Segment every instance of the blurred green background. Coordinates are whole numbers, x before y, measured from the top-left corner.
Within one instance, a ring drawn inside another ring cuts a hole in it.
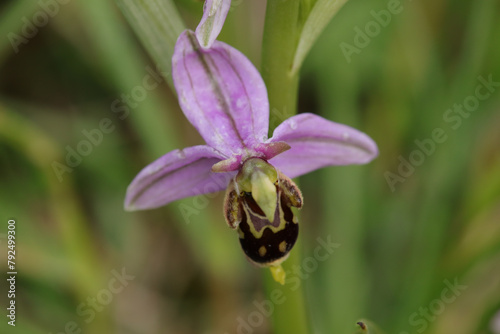
[[[126,188],[140,169],[169,150],[202,143],[202,139],[184,117],[166,80],[152,74],[157,68],[113,0],[61,1],[3,0],[0,5],[0,266],[7,273],[7,220],[16,220],[17,310],[16,327],[6,326],[7,284],[1,281],[1,333],[272,333],[268,314],[281,305],[267,307],[261,271],[245,261],[236,234],[226,226],[222,216],[223,193],[178,201],[158,210],[128,213],[122,209]],[[306,203],[301,213],[301,245],[293,251],[302,253],[302,271],[288,276],[304,289],[307,314],[313,333],[355,334],[359,318],[376,324],[379,333],[500,334],[500,158],[500,1],[473,1],[404,1],[387,17],[380,11],[396,8],[393,0],[349,1],[322,34],[303,64],[299,92],[299,112],[311,112],[364,131],[378,143],[381,155],[369,165],[324,168],[299,179]],[[234,1],[220,38],[239,49],[259,68],[266,1]],[[192,0],[175,1],[187,26],[194,29],[202,14],[202,2]],[[334,252],[321,261],[315,252],[319,237],[337,244]],[[273,110],[270,118],[277,117],[281,111]],[[291,289],[290,284],[276,289]]]

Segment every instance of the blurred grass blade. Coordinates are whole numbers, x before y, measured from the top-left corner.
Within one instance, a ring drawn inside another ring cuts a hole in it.
[[[175,6],[171,0],[116,0],[116,2],[126,17],[132,27],[156,64],[165,73],[171,73],[171,60],[175,44],[178,37],[185,27],[181,19]],[[171,83],[170,75],[166,80]]]
[[[27,40],[21,33],[22,28],[25,24],[22,18],[31,17],[39,7],[37,1],[27,0],[18,0],[5,5],[0,16],[0,32],[3,37],[0,40],[0,65],[3,62],[10,52],[18,53],[25,43],[22,43],[18,46],[14,46],[12,41],[13,35],[19,35],[20,40]],[[16,51],[16,47],[20,48]]]
[[[324,29],[333,17],[342,7],[348,0],[338,0],[334,1],[328,0],[318,0],[310,12],[302,30],[295,55],[292,68],[292,74],[295,74],[300,68],[305,58],[319,36]]]
[[[97,56],[95,62],[106,73],[106,77],[112,80],[117,90],[123,94],[130,94],[135,87],[142,87],[144,78],[149,75],[145,67],[146,63],[137,49],[137,46],[123,28],[123,23],[120,16],[112,2],[97,0],[90,0],[79,3],[81,16],[85,21],[89,36],[93,36],[92,41]],[[147,90],[147,98],[134,100],[134,105],[119,103],[120,107],[126,106],[130,111],[131,122],[141,137],[151,157],[157,157],[180,145],[175,127],[169,112],[175,109],[164,104],[158,95],[161,91],[161,84],[152,90]],[[173,90],[173,86],[169,72],[165,72],[162,67],[162,73]],[[171,58],[164,58],[159,66],[170,66]]]
[[[471,87],[468,83],[475,82],[475,79],[482,70],[483,63],[486,58],[485,55],[488,50],[491,39],[489,37],[495,30],[494,26],[497,21],[496,9],[497,3],[494,1],[486,1],[482,2],[474,2],[470,10],[470,14],[467,23],[467,29],[464,35],[462,50],[459,55],[457,69],[452,87],[452,93],[457,94],[458,97],[468,93],[468,91]]]
[[[97,253],[91,229],[86,223],[85,213],[76,193],[74,184],[70,175],[66,176],[65,182],[60,182],[54,177],[53,162],[62,160],[62,153],[52,138],[35,124],[23,117],[19,111],[9,109],[0,102],[0,143],[9,145],[21,154],[37,168],[43,180],[46,194],[45,203],[48,207],[48,211],[56,224],[63,248],[69,259],[72,289],[78,300],[85,300],[102,286],[102,277],[103,273],[100,264],[106,260],[105,256]],[[89,332],[95,332],[99,329],[107,331],[107,317],[102,317],[86,326]],[[36,272],[29,270],[26,274]]]

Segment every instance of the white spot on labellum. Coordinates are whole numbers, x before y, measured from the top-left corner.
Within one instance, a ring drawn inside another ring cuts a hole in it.
[[[297,127],[297,122],[294,120],[290,120],[289,119],[288,124],[292,130],[295,130]]]
[[[350,137],[349,133],[346,132],[342,134],[342,136],[344,140],[348,140]]]

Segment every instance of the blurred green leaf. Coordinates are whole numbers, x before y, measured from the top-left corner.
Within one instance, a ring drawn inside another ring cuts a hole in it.
[[[165,78],[173,88],[171,76],[164,73],[171,73],[171,61],[175,44],[179,35],[186,29],[172,0],[115,0],[122,10],[125,16],[154,61],[161,69],[164,74]]]
[[[146,87],[144,82],[147,78],[152,79],[155,69],[150,67],[148,63],[141,55],[135,44],[125,29],[117,11],[112,2],[97,0],[89,0],[78,4],[82,9],[81,14],[86,23],[86,29],[92,38],[91,43],[95,48],[95,52],[98,57],[98,63],[107,77],[111,78],[116,88],[120,93],[105,112],[110,116],[114,113],[118,116],[120,120],[130,116],[132,125],[140,135],[147,147],[150,156],[155,158],[171,150],[180,146],[175,125],[168,116],[168,112],[176,111],[176,107],[169,107],[159,97],[159,92],[164,86],[157,80],[149,80],[155,83],[151,89]],[[160,59],[160,66],[170,65],[171,58]],[[160,67],[160,73],[171,81],[171,76]],[[134,95],[134,91],[140,92],[137,99]],[[170,45],[172,51],[174,46]]]
[[[329,0],[317,0],[309,14],[301,32],[298,44],[293,61],[291,71],[292,75],[298,72],[305,58],[316,41],[318,37],[323,31],[326,26],[330,21],[338,12],[347,1],[348,0],[337,0],[333,1]]]
[[[5,7],[0,15],[0,32],[3,36],[0,40],[0,67],[10,52],[14,52],[16,54],[21,51],[23,46],[29,39],[25,36],[21,30],[26,23],[23,18],[30,17],[35,13],[39,6],[37,1],[27,0],[18,0],[9,2]]]

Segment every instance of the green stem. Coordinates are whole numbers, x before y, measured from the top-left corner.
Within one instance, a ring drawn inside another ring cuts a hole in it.
[[[292,272],[292,268],[302,268],[301,262],[302,244],[299,239],[291,252],[289,257],[282,265],[287,274],[286,282],[284,286],[275,281],[271,275],[270,270],[264,270],[264,279],[266,299],[274,304],[274,310],[271,321],[273,329],[272,333],[279,334],[298,333],[305,334],[310,333],[304,294],[304,282],[302,278],[296,274]]]
[[[300,32],[299,21],[299,0],[268,0],[263,40],[262,69],[262,74],[267,87],[270,104],[270,130],[274,128],[285,119],[297,113],[297,102],[298,74],[291,71]],[[309,333],[309,328],[306,314],[303,285],[299,278],[300,284],[291,284],[287,283],[283,287],[273,280],[269,271],[265,271],[265,282],[267,299],[274,303],[277,294],[282,295],[283,303],[276,303],[272,318],[273,333]],[[291,267],[301,267],[300,242],[298,242],[287,261],[282,264],[287,273],[290,279]]]
[[[281,122],[292,115],[296,114],[297,103],[298,73],[292,74],[292,68],[296,49],[300,33],[298,21],[299,17],[299,0],[269,0],[267,4],[266,16],[263,40],[262,67],[261,72],[267,87],[270,105],[270,130],[274,129]]]

